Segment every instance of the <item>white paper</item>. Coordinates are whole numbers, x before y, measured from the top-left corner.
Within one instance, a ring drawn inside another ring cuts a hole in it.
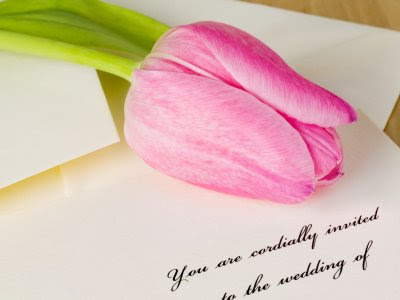
[[[110,112],[95,71],[89,68],[67,63],[22,55],[0,52],[0,188],[70,160],[119,141]]]
[[[109,180],[108,186],[85,190],[75,190],[70,197],[59,199],[35,209],[29,209],[0,219],[1,250],[0,263],[0,289],[2,297],[9,299],[222,299],[224,293],[235,294],[240,299],[249,285],[253,283],[259,274],[264,274],[263,284],[269,281],[271,289],[244,298],[257,299],[288,299],[294,297],[313,299],[351,299],[357,297],[364,299],[396,299],[400,296],[397,281],[400,270],[398,229],[400,225],[398,193],[400,157],[397,147],[376,127],[361,114],[360,123],[341,129],[346,159],[345,176],[334,186],[321,189],[310,199],[300,205],[281,205],[266,201],[258,201],[225,195],[196,187],[161,174],[146,165],[135,155],[125,156],[124,149],[107,159],[114,159],[114,168],[96,169],[92,176]],[[319,234],[314,251],[308,241],[254,258],[247,258],[253,251],[277,243],[282,234],[289,238],[297,237],[302,226],[312,223],[312,231]],[[335,271],[328,271],[280,286],[275,286],[281,278],[305,271],[309,261],[314,265],[320,259],[327,263],[346,260],[341,276],[337,280],[331,279]],[[189,278],[174,292],[169,291],[173,283],[166,273],[175,268],[182,269],[186,264],[189,269],[210,266],[208,272]],[[372,216],[379,206],[377,220],[326,236],[324,232],[330,226],[352,221],[359,216]],[[367,259],[368,267],[364,272],[361,262],[352,262],[356,257],[364,253],[369,240],[374,240]],[[219,261],[241,255],[243,261],[218,269],[213,268]]]

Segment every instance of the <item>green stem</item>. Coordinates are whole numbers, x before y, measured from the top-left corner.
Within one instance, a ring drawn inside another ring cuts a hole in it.
[[[133,70],[140,62],[134,61],[134,60],[84,47],[57,41],[53,41],[48,39],[11,32],[1,31],[0,29],[0,50],[5,50],[18,53],[26,53],[44,57],[57,59],[67,61],[92,67],[121,77],[130,81]]]
[[[136,12],[97,0],[7,0],[0,3],[0,50],[4,50],[53,58],[90,66],[130,80],[133,70],[150,50],[159,37],[168,29],[166,25]]]

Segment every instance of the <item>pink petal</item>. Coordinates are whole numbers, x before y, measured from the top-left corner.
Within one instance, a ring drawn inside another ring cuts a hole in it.
[[[140,69],[149,70],[183,72],[190,74],[196,74],[215,79],[219,79],[231,85],[240,87],[223,65],[219,62],[198,34],[197,34],[185,26],[175,27],[170,30],[160,38],[150,53],[142,64]]]
[[[167,32],[158,42],[150,55],[149,60],[145,62],[144,69],[173,71],[168,68],[160,68],[158,60],[168,61],[184,66],[186,70],[212,78],[217,78],[229,84],[243,89],[251,93],[264,102],[281,112],[304,123],[315,124],[324,127],[331,127],[356,121],[356,113],[352,107],[339,97],[302,77],[293,70],[272,50],[256,38],[234,27],[225,24],[213,22],[200,22],[189,25],[174,28]]]
[[[317,185],[328,185],[333,183],[343,175],[343,154],[340,140],[334,128],[324,128],[313,125],[302,123],[293,119],[287,119],[300,133],[307,145],[314,162],[315,170],[315,175],[317,179]]]
[[[241,90],[227,85],[220,81],[186,73],[140,70],[135,72],[133,83],[127,98],[125,132],[128,144],[151,166],[166,174],[206,188],[241,196],[287,202],[297,202],[303,200],[314,191],[314,167],[312,159],[305,143],[299,134],[283,117],[251,95]]]

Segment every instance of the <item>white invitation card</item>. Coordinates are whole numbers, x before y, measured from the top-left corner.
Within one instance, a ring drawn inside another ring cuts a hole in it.
[[[397,281],[400,270],[399,255],[400,243],[396,236],[400,224],[398,195],[400,157],[397,147],[359,111],[360,119],[357,124],[341,128],[340,133],[343,141],[346,161],[345,175],[332,187],[322,188],[308,200],[298,205],[284,205],[271,202],[240,198],[202,189],[163,175],[147,166],[132,152],[128,154],[123,147],[108,159],[114,159],[114,168],[94,169],[95,176],[109,183],[99,186],[74,184],[71,170],[65,179],[71,188],[69,197],[55,198],[51,202],[4,216],[0,220],[1,271],[0,286],[1,295],[6,299],[288,299],[294,297],[302,299],[351,299],[357,297],[364,299],[396,299],[400,296]]]

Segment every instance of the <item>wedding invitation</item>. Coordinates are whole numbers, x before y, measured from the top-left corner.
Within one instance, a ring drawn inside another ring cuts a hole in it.
[[[1,255],[0,266],[3,274],[0,279],[1,296],[7,299],[242,299],[287,299],[294,297],[313,299],[351,299],[357,297],[364,299],[397,299],[400,295],[397,279],[400,270],[399,255],[400,243],[396,236],[400,224],[398,194],[400,157],[397,147],[360,111],[360,119],[357,124],[341,128],[340,133],[343,141],[346,161],[345,176],[334,186],[320,189],[313,197],[301,204],[285,205],[230,196],[202,189],[168,177],[150,168],[133,153],[122,147],[106,158],[115,168],[96,168],[95,173],[103,182],[102,186],[85,185],[84,178],[78,178],[82,185],[73,182],[73,167],[64,179],[70,193],[69,197],[53,198],[51,203],[4,216],[0,220],[0,234],[6,238],[0,240]]]

